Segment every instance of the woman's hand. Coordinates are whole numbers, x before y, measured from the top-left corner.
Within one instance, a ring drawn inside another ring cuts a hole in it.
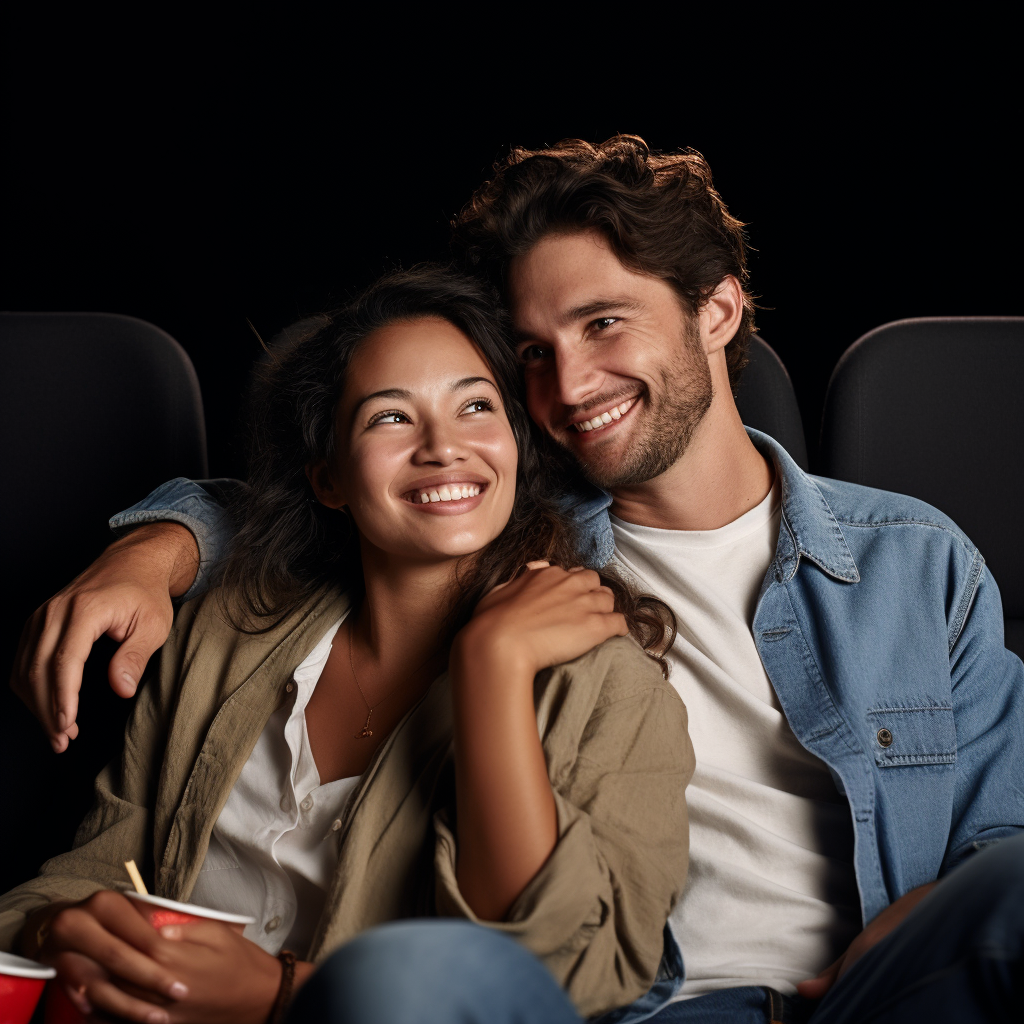
[[[527,562],[528,571],[514,580],[496,587],[480,601],[471,620],[457,636],[453,648],[453,654],[466,651],[474,662],[485,660],[513,666],[532,677],[542,669],[575,659],[614,635],[626,635],[628,630],[624,616],[614,611],[614,600],[611,590],[601,585],[597,572],[581,568],[566,570],[543,561]]]
[[[148,1024],[192,1024],[217,1021],[264,1024],[276,996],[281,976],[279,961],[220,921],[163,927],[158,934],[128,900],[119,893],[103,891],[78,904],[54,908],[52,915],[33,916],[27,928],[43,935],[33,956],[57,969],[59,982],[83,1014],[95,1011]],[[25,942],[25,952],[31,952],[31,942]]]
[[[479,919],[500,921],[552,852],[558,839],[556,807],[536,724],[533,696],[533,678],[539,670],[576,658],[608,638],[628,632],[623,616],[614,612],[612,592],[601,585],[597,573],[586,570],[567,571],[544,562],[533,562],[524,576],[495,588],[480,602],[471,621],[457,634],[449,658],[454,703],[458,857],[456,873],[462,895]]]

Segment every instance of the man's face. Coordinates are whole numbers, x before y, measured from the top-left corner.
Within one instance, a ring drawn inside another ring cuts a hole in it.
[[[589,478],[605,489],[639,484],[662,474],[681,457],[712,400],[713,392],[707,357],[701,346],[697,318],[686,313],[676,292],[665,281],[625,268],[599,231],[547,235],[526,255],[513,262],[510,274],[510,296],[531,416],[554,440],[574,453]]]

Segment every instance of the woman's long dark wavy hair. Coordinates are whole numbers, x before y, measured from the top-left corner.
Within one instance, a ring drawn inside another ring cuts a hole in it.
[[[576,530],[560,507],[565,463],[532,425],[521,400],[519,371],[509,342],[507,317],[489,286],[451,268],[423,265],[382,278],[342,309],[303,321],[287,331],[254,372],[249,401],[249,487],[229,509],[237,525],[236,540],[222,577],[223,592],[239,595],[240,611],[229,611],[233,625],[248,633],[261,633],[273,628],[304,602],[331,586],[361,595],[362,573],[358,535],[347,514],[323,507],[315,498],[305,472],[306,466],[334,460],[337,443],[335,415],[352,355],[369,335],[388,325],[425,318],[443,319],[457,328],[475,345],[492,371],[519,450],[516,493],[509,521],[500,535],[481,551],[461,559],[455,577],[443,643],[447,644],[471,616],[477,602],[496,584],[509,580],[530,560],[543,559],[567,567],[581,563]],[[627,579],[605,568],[601,581],[614,592],[616,609],[625,616],[632,636],[668,672],[663,656],[675,633],[673,613],[654,597],[641,594]]]

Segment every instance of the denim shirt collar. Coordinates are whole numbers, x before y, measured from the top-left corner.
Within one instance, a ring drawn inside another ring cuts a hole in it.
[[[769,436],[747,427],[747,433],[755,447],[773,462],[781,484],[783,516],[773,565],[777,579],[782,583],[793,578],[801,557],[808,558],[834,578],[846,582],[858,582],[861,576],[836,518],[813,478],[802,471],[781,445]],[[614,554],[614,538],[609,517],[611,494],[587,483],[574,497],[572,516],[580,531],[582,554],[587,565],[594,568],[604,567]]]
[[[748,427],[747,434],[759,452],[773,461],[781,485],[782,521],[776,551],[775,563],[777,579],[782,583],[791,580],[795,574],[801,557],[807,558],[837,580],[853,583],[860,581],[860,574],[841,528],[815,480],[801,469],[777,441],[765,434]]]

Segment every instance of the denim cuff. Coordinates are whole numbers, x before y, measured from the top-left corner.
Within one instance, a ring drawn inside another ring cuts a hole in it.
[[[193,585],[177,602],[183,602],[199,596],[207,590],[226,555],[233,537],[233,530],[223,507],[212,495],[225,499],[234,488],[246,486],[239,481],[224,479],[205,481],[193,481],[181,476],[162,484],[138,503],[109,519],[109,527],[116,536],[122,536],[134,528],[148,523],[172,521],[182,524],[192,532],[199,550],[199,568]]]

